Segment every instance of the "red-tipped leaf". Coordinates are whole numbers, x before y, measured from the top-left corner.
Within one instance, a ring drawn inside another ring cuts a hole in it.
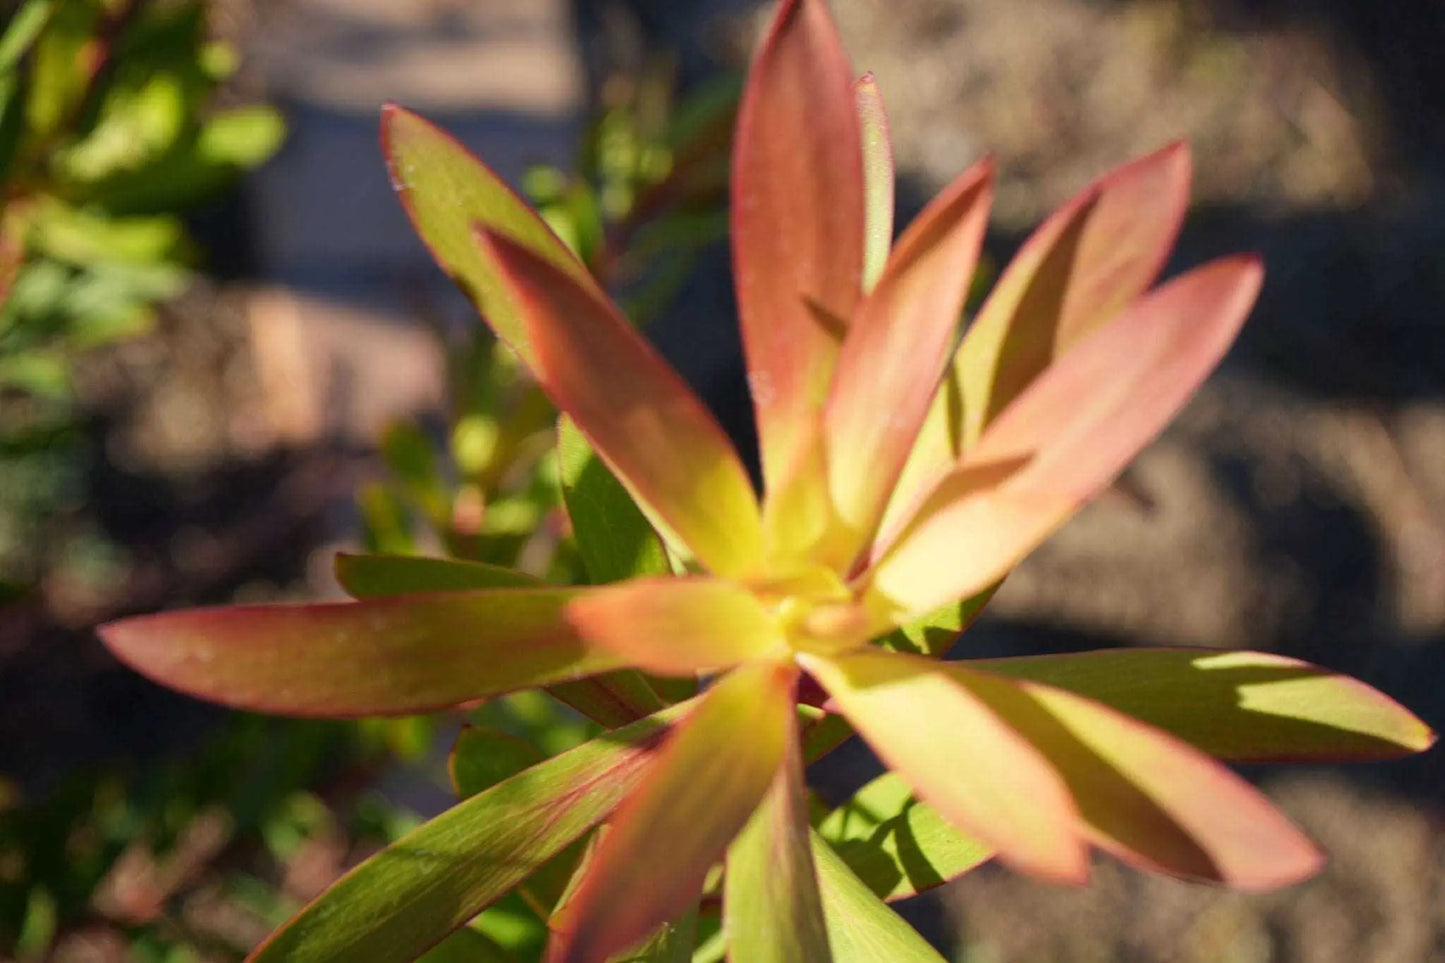
[[[1134,303],[1122,316],[1093,333],[1047,370],[990,427],[955,470],[927,498],[873,572],[868,594],[875,610],[891,610],[906,619],[977,592],[1002,576],[1086,502],[1105,488],[1133,457],[1163,429],[1223,357],[1256,299],[1264,274],[1256,257],[1240,256],[1220,259],[1177,278]],[[1012,463],[1021,466],[991,487],[969,483],[978,466]]]
[[[477,224],[504,235],[543,258],[580,285],[593,286],[589,272],[537,214],[494,172],[452,137],[422,117],[390,103],[382,109],[381,142],[392,184],[413,225],[440,266],[475,304],[481,314],[530,366],[534,356],[514,301],[498,277],[496,267],[482,257],[473,240]]]
[[[991,708],[946,673],[935,660],[871,649],[828,659],[800,655],[800,661],[828,691],[837,706],[879,756],[907,782],[921,798],[970,835],[996,848],[1001,859],[1022,870],[1055,881],[1080,883],[1087,877],[1086,846],[1077,833],[1077,810],[1063,781],[1046,759]],[[926,730],[920,729],[921,719],[929,720]]]
[[[784,757],[793,709],[794,668],[780,664],[757,663],[729,672],[701,697],[696,709],[674,729],[639,786],[617,812],[574,897],[555,924],[555,937],[547,959],[553,963],[593,963],[636,942],[662,923],[683,913],[697,898],[709,868],[716,863],[766,793]]]
[[[603,295],[574,281],[548,261],[502,236],[482,231],[476,242],[514,297],[535,354],[534,372],[553,401],[571,417],[588,441],[656,523],[669,532],[714,573],[739,575],[756,565],[761,546],[760,512],[748,476],[729,439],[700,400]]]
[[[896,245],[874,290],[865,298],[846,336],[825,411],[826,447],[831,491],[841,519],[849,533],[849,548],[855,553],[872,535],[917,434],[946,363],[983,238],[992,191],[992,163],[983,162],[962,175],[918,216]]]
[[[482,590],[403,596],[340,604],[243,606],[193,609],[125,619],[100,627],[101,638],[118,658],[151,679],[199,698],[239,708],[292,716],[337,717],[420,712],[518,688],[538,686],[606,671],[622,664],[617,656],[589,647],[563,620],[563,608],[578,590],[548,588]]]
[[[742,335],[759,431],[764,479],[771,487],[785,476],[806,436],[808,419],[821,407],[837,354],[839,332],[831,329],[852,317],[861,292],[865,223],[863,159],[851,68],[823,0],[783,0],[753,62],[740,109],[732,167],[732,246]]]

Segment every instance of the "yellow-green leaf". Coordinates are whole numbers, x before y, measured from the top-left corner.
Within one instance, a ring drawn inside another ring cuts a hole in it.
[[[591,448],[572,420],[564,416],[558,422],[558,467],[564,501],[571,521],[575,540],[591,584],[605,584],[637,576],[667,574],[669,566],[662,542],[624,487]]]
[[[590,590],[563,613],[573,630],[595,647],[612,653],[628,662],[654,674],[689,676],[702,671],[723,668],[751,659],[785,656],[788,645],[781,626],[749,589],[731,581],[702,577],[672,577],[631,580]]]
[[[728,849],[724,881],[723,908],[729,959],[741,963],[830,963],[828,940],[811,850],[807,803],[795,716],[790,713],[784,761],[777,771],[767,794]]]
[[[1422,721],[1391,698],[1360,681],[1302,661],[1271,653],[1168,648],[1139,648],[1060,655],[971,661],[968,665],[999,675],[1044,683],[1085,696],[1167,732],[1217,758],[1238,762],[1293,762],[1384,759],[1425,750],[1434,743],[1434,733]]]
[[[811,838],[833,963],[944,963],[943,958],[901,918],[891,910],[850,870],[848,866],[820,835],[813,833]]]
[[[421,556],[376,554],[368,555],[338,553],[334,560],[334,570],[338,581],[349,594],[358,599],[383,597],[418,593],[513,587],[536,587],[543,584],[533,576],[508,568],[475,561]]]
[[[979,866],[994,855],[993,848],[957,830],[932,807],[918,800],[899,774],[889,772],[873,780],[819,823],[818,830],[858,878],[877,896],[886,900],[902,899],[951,880]]]

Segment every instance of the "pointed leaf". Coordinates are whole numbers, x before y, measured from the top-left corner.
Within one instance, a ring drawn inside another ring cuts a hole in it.
[[[669,724],[692,707],[685,704],[603,736],[535,766],[463,802],[410,833],[349,872],[266,941],[250,958],[257,963],[342,960],[358,963],[400,963],[411,960],[506,893],[603,818],[639,783],[651,758],[653,745]]]
[[[718,574],[739,575],[755,565],[761,548],[760,515],[750,480],[731,443],[703,403],[600,293],[573,280],[544,259],[498,235],[484,233],[477,238],[486,258],[497,266],[516,301],[536,354],[533,371],[553,401],[565,411],[651,519],[692,551],[703,564]]]
[[[697,907],[687,910],[676,922],[666,922],[638,947],[609,957],[609,963],[690,963],[696,941],[698,918]]]
[[[1080,827],[1095,844],[1124,860],[1148,870],[1222,883],[1247,891],[1267,891],[1302,880],[1320,869],[1322,856],[1312,843],[1247,782],[1180,740],[1097,703],[1061,689],[1025,681],[1015,682],[975,671],[960,664],[946,664],[948,674],[978,696],[1045,755],[1063,777],[1078,804]]]
[[[851,800],[831,812],[817,828],[857,877],[878,897],[888,900],[902,899],[951,880],[979,866],[994,855],[993,848],[960,832],[947,822],[936,809],[918,800],[898,773],[887,772],[858,791]]]
[[[562,608],[579,590],[549,589],[499,589],[403,596],[340,604],[244,606],[194,609],[119,620],[98,629],[102,638],[116,657],[151,679],[200,698],[239,708],[285,715],[338,717],[419,712],[502,692],[603,672],[621,664],[616,656],[589,648],[566,624]]]
[[[732,246],[742,333],[758,427],[764,477],[770,488],[785,476],[805,439],[807,420],[821,407],[839,344],[819,318],[851,319],[861,292],[865,224],[863,158],[850,66],[823,0],[784,0],[752,64],[739,115],[732,167]]]
[[[894,157],[885,107],[873,73],[867,71],[854,85],[863,153],[863,168],[865,199],[863,290],[865,294],[873,288],[882,272],[892,243],[895,200],[895,178]]]
[[[572,629],[593,645],[658,675],[686,675],[726,667],[749,659],[786,656],[787,642],[779,625],[749,590],[735,583],[699,577],[639,579],[595,589],[566,609],[565,617]]]
[[[813,832],[811,839],[831,951],[834,963],[944,963],[943,958],[904,921],[885,905],[849,868],[821,836]]]
[[[361,599],[430,592],[441,592],[474,589],[541,586],[541,581],[526,573],[495,565],[467,560],[419,556],[378,554],[365,555],[338,553],[333,562],[337,580],[349,595]]]
[[[971,626],[1002,584],[1001,580],[961,602],[951,602],[932,613],[899,628],[878,642],[881,646],[890,650],[938,658],[946,656],[961,634]]]
[[[1258,259],[1241,256],[1216,260],[1166,284],[1132,305],[1124,314],[1086,338],[1036,380],[928,496],[873,574],[869,603],[881,609],[915,615],[978,591],[1003,575],[1116,476],[1166,425],[1223,357],[1247,315],[1263,279]],[[1001,473],[994,484],[980,484],[979,473],[1008,465],[1011,459],[1019,468]],[[955,563],[957,545],[968,545],[966,556]]]
[[[719,859],[766,792],[784,755],[796,670],[780,664],[755,663],[730,672],[699,698],[697,708],[673,731],[644,780],[614,817],[582,884],[557,926],[557,936],[549,959],[561,963],[591,963],[638,940],[662,922],[677,917],[697,898],[708,870]]]
[[[984,428],[1050,364],[1090,332],[1115,317],[1154,282],[1172,249],[1187,208],[1191,168],[1187,145],[1176,143],[1106,174],[1054,214],[1030,237],[1001,277],[960,346],[954,371],[964,398],[964,446],[979,438]]]
[[[799,655],[799,661],[823,685],[866,742],[923,798],[966,832],[997,848],[1000,858],[1025,871],[1059,881],[1082,882],[1087,874],[1086,848],[1076,832],[1077,811],[1062,780],[1045,759],[993,711],[941,670],[936,661],[895,653],[864,651],[828,659]],[[927,720],[927,732],[920,732],[920,720]]]
[[[1435,734],[1419,719],[1388,696],[1359,681],[1301,661],[1271,653],[1184,649],[1149,648],[1109,650],[1076,654],[970,661],[969,666],[999,675],[1045,683],[1097,701],[1177,737],[1212,756],[1234,762],[1291,762],[1386,759],[1430,748]]]
[[[1164,264],[1178,234],[1189,196],[1190,164],[1187,146],[1177,143],[1110,172],[1086,188],[1046,220],[1024,244],[1004,272],[966,334],[947,377],[932,402],[924,436],[911,457],[895,501],[906,504],[937,481],[984,429],[1035,377],[1082,338],[1117,315],[1152,284]]]
[[[844,341],[825,411],[826,449],[831,490],[836,507],[851,536],[843,566],[872,537],[920,427],[945,366],[982,241],[992,190],[992,165],[985,161],[962,175],[912,222],[891,254],[878,284],[862,303]]]
[[[340,552],[335,559],[336,576],[343,587],[357,598],[373,598],[428,591],[497,587],[542,587],[541,581],[521,572],[484,563],[456,559],[385,555],[349,555]],[[556,683],[546,688],[550,694],[603,726],[611,728],[627,724],[661,709],[664,704],[645,679],[629,668],[582,679]]]
[[[544,259],[575,282],[589,288],[594,284],[587,270],[533,210],[492,170],[483,164],[452,137],[419,116],[390,103],[382,110],[381,139],[392,184],[413,224],[439,264],[473,302],[490,325],[531,366],[535,356],[511,293],[497,275],[497,267],[482,256],[473,239],[476,225],[501,233]]]
[[[662,542],[626,490],[591,448],[573,421],[563,415],[558,424],[558,467],[564,502],[572,522],[573,534],[591,583],[603,584],[643,575],[662,575],[668,573],[669,566]]]
[[[831,963],[820,895],[812,859],[807,801],[795,715],[790,714],[785,739],[785,756],[764,799],[728,849],[724,881],[723,908],[729,960],[742,963]]]

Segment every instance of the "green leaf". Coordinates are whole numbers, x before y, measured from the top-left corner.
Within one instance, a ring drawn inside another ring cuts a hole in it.
[[[54,6],[53,0],[26,0],[11,16],[11,20],[0,35],[0,76],[16,69],[20,60],[39,36],[48,21]]]
[[[573,525],[573,532],[590,581],[596,585],[642,575],[668,574],[669,568],[662,542],[626,490],[597,456],[570,418],[563,416],[558,421],[558,465],[563,498]]]
[[[724,928],[729,935],[729,958],[760,963],[830,963],[827,934],[810,844],[806,794],[796,729],[796,715],[789,715],[793,730],[787,734],[786,754],[765,797],[728,848],[724,881]]]
[[[862,137],[865,198],[865,238],[863,284],[865,294],[873,288],[883,271],[892,244],[895,195],[894,159],[885,109],[874,75],[870,71],[853,84]]]
[[[831,951],[834,963],[944,963],[943,958],[903,920],[889,909],[849,868],[820,835],[813,833],[811,839]]]
[[[365,555],[338,553],[334,561],[335,574],[342,587],[355,598],[364,599],[416,593],[511,587],[536,587],[543,583],[528,574],[500,566],[466,560],[419,556],[379,554]]]
[[[381,455],[387,466],[402,484],[406,492],[435,523],[443,526],[447,524],[451,511],[451,497],[437,469],[435,446],[430,438],[414,424],[399,422],[386,429],[381,441]]]
[[[254,963],[385,963],[409,961],[503,895],[606,816],[636,786],[652,755],[651,745],[688,707],[679,706],[598,738],[529,769],[465,801],[415,830],[352,870],[271,937],[253,956]]]
[[[676,921],[663,924],[657,931],[639,946],[608,958],[610,963],[690,963],[696,939],[698,924],[698,911],[695,907],[685,913]]]
[[[846,803],[828,814],[818,827],[818,833],[828,841],[855,875],[877,896],[888,901],[904,898],[951,880],[979,866],[993,855],[992,848],[952,827],[934,808],[917,800],[898,774],[888,772],[869,783]]]
[[[972,624],[1002,584],[1001,581],[961,602],[946,604],[934,612],[896,630],[881,640],[880,644],[889,650],[941,658],[947,653],[962,632]]]
[[[418,958],[416,963],[517,963],[516,958],[488,936],[469,927],[463,927]]]
[[[1268,653],[1168,648],[1110,650],[1064,655],[969,661],[968,666],[999,675],[1045,683],[1091,698],[1173,735],[1215,757],[1234,762],[1291,762],[1386,759],[1426,749],[1435,741],[1430,728],[1394,700],[1358,680],[1295,659]]]
[[[525,740],[500,730],[487,727],[466,726],[461,730],[448,758],[448,772],[458,797],[464,799],[471,797],[542,761],[542,753]]]
[[[285,120],[277,110],[264,106],[248,106],[221,112],[210,118],[200,131],[195,148],[196,159],[203,164],[240,169],[248,169],[259,165],[271,156],[280,146],[286,134]]]

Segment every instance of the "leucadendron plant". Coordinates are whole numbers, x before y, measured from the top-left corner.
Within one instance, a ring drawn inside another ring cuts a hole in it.
[[[549,960],[690,959],[701,919],[721,913],[721,931],[702,951],[741,961],[937,961],[937,954],[884,906],[991,858],[1048,881],[1083,883],[1092,846],[1144,869],[1256,891],[1292,884],[1319,869],[1321,853],[1255,789],[1218,762],[1377,759],[1425,749],[1434,736],[1416,717],[1365,684],[1292,659],[1257,652],[1145,649],[1027,658],[943,662],[941,657],[1009,570],[1110,482],[1177,412],[1225,353],[1256,298],[1263,272],[1253,256],[1224,257],[1151,289],[1184,215],[1189,176],[1188,152],[1177,144],[1106,175],[1046,221],[1027,242],[954,345],[987,216],[993,173],[987,161],[962,174],[892,245],[892,167],[881,103],[869,77],[856,82],[822,0],[784,0],[751,69],[732,152],[731,233],[742,334],[760,441],[763,497],[710,412],[615,308],[583,265],[498,178],[425,121],[396,107],[384,113],[383,142],[400,196],[429,247],[566,416],[560,432],[563,494],[592,583],[564,588],[472,562],[344,557],[338,570],[355,603],[190,610],[114,622],[102,631],[115,654],[160,682],[223,704],[285,714],[343,716],[412,712],[542,686],[609,727],[602,736],[490,785],[353,870],[258,949],[258,960],[403,960],[421,953],[519,885],[550,921]],[[802,767],[855,730],[891,770],[831,815],[811,803]],[[691,698],[657,679],[702,680]]]

